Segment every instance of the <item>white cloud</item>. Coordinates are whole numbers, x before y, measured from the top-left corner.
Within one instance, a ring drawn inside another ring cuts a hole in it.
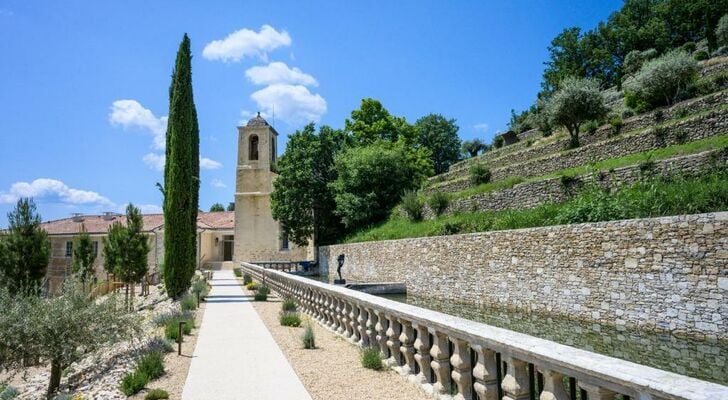
[[[272,62],[264,66],[255,66],[248,69],[245,73],[246,77],[253,83],[259,85],[265,85],[281,83],[290,84],[299,84],[307,86],[318,86],[318,83],[314,77],[301,71],[301,70],[295,67],[291,68],[286,64],[282,62]]]
[[[219,40],[215,40],[207,44],[203,50],[203,57],[210,60],[232,61],[236,62],[246,57],[251,57],[256,56],[266,60],[267,58],[267,53],[280,47],[286,47],[291,45],[291,37],[285,30],[279,31],[269,25],[263,25],[259,32],[244,28],[229,34],[226,38]]]
[[[159,171],[164,170],[165,162],[165,154],[148,153],[142,159],[144,163],[152,169]]]
[[[165,154],[148,153],[142,159],[145,164],[151,169],[159,171],[163,171],[165,166]],[[219,162],[208,158],[200,157],[200,168],[208,170],[218,169],[222,167],[222,164]]]
[[[112,125],[121,126],[125,128],[136,128],[144,130],[152,134],[154,138],[153,143],[153,148],[158,149],[165,149],[165,138],[168,116],[156,117],[152,111],[142,106],[138,101],[130,99],[123,100],[115,100],[110,108],[109,121]]]
[[[222,165],[220,162],[207,158],[201,157],[199,161],[200,165],[200,168],[203,169],[209,170],[218,169],[222,167]]]
[[[213,179],[211,182],[211,186],[218,188],[226,188],[227,186],[222,180],[218,179]]]
[[[90,204],[109,206],[114,205],[109,199],[95,192],[71,188],[61,181],[53,179],[41,178],[30,182],[17,182],[11,185],[10,189],[6,192],[0,192],[0,203],[13,203],[17,201],[22,197],[32,197],[37,199],[42,198],[56,199],[60,202],[73,205]]]
[[[163,212],[163,210],[161,206],[153,204],[142,204],[138,205],[134,205],[144,214],[159,214]]]
[[[474,129],[479,132],[484,133],[488,130],[489,126],[487,123],[478,123],[473,126]]]
[[[318,122],[323,114],[327,112],[327,104],[323,97],[318,94],[312,94],[304,85],[276,84],[272,84],[251,94],[251,99],[255,101],[259,109],[264,111],[268,114],[272,114],[291,125],[313,122]]]

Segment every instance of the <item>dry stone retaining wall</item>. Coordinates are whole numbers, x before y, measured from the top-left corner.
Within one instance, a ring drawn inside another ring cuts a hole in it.
[[[510,188],[452,200],[444,214],[473,211],[496,211],[510,209],[523,209],[534,208],[546,202],[565,202],[577,188],[596,183],[606,189],[614,189],[622,185],[634,183],[646,177],[679,175],[688,176],[696,176],[719,167],[726,167],[728,160],[728,149],[707,151],[692,155],[671,158],[655,162],[651,167],[647,164],[629,166],[607,171],[607,170],[577,176],[573,186],[565,187],[560,177],[518,184]],[[434,217],[433,211],[425,204],[423,212],[426,219]],[[398,212],[404,216],[404,211],[399,207]]]
[[[338,254],[346,254],[343,276],[351,282],[371,282],[394,281],[405,282],[408,292],[420,297],[436,298],[444,301],[469,303],[560,316],[624,328],[629,327],[658,331],[666,331],[703,338],[728,339],[728,212],[547,227],[446,236],[336,245],[320,248],[319,259],[322,264],[335,266]]]
[[[495,181],[514,176],[526,177],[543,175],[560,170],[585,165],[591,163],[656,149],[676,144],[693,141],[728,133],[728,110],[722,110],[688,119],[656,129],[649,129],[626,136],[619,136],[600,142],[521,163],[509,165],[491,170],[491,179]],[[463,178],[451,180],[427,187],[422,192],[426,194],[431,194],[437,191],[444,192],[454,192],[463,190],[471,186],[466,171],[462,171]]]

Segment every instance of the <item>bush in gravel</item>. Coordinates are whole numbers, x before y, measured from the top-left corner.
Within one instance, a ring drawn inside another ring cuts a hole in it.
[[[256,282],[252,282],[252,281],[245,285],[246,289],[253,291],[255,291],[258,289],[258,285]]]
[[[153,351],[143,355],[138,359],[136,369],[138,371],[140,371],[147,375],[150,380],[158,378],[164,374],[164,362],[163,357],[161,352]]]
[[[369,369],[376,370],[380,370],[383,368],[382,361],[380,357],[379,350],[373,347],[365,348],[361,353],[361,362],[363,367]]]
[[[152,389],[145,395],[144,400],[156,400],[169,399],[169,395],[167,391],[160,389]]]
[[[469,171],[470,175],[470,181],[473,186],[475,186],[489,182],[491,178],[491,172],[488,168],[481,164],[475,164],[471,166]]]
[[[5,386],[7,387],[0,386],[0,400],[10,400],[14,399],[19,395],[19,391],[13,387],[11,386]]]
[[[251,275],[246,273],[246,274],[243,275],[243,284],[246,285],[252,282],[252,277]]]
[[[282,311],[287,312],[294,312],[297,310],[297,306],[294,300],[290,299],[287,299],[282,302]]]
[[[267,301],[267,299],[269,292],[269,288],[266,286],[259,286],[254,296],[254,300],[257,301]]]
[[[145,373],[141,371],[136,370],[132,372],[125,375],[122,380],[120,387],[121,392],[127,396],[130,396],[141,391],[144,387],[149,381],[149,377]]]
[[[191,331],[194,326],[194,320],[191,318],[187,319],[180,318],[167,321],[165,328],[165,337],[170,340],[174,341],[178,341],[180,337],[179,326],[179,322],[185,322],[182,330],[184,335],[190,335]]]
[[[421,201],[418,196],[416,191],[406,191],[402,197],[402,207],[406,213],[409,219],[413,221],[421,221],[423,217],[423,205]]]
[[[301,319],[299,314],[294,312],[285,312],[280,315],[279,319],[281,326],[298,327],[301,325]]]
[[[180,306],[183,312],[184,311],[192,311],[196,309],[197,307],[197,302],[195,296],[194,296],[190,294],[184,296],[180,302]]]
[[[311,325],[312,324],[308,324],[306,327],[304,332],[302,336],[302,341],[304,349],[315,349],[315,334]]]
[[[237,277],[241,277],[243,273],[241,268],[234,268],[233,271],[235,276]]]
[[[192,293],[196,296],[202,299],[208,294],[208,288],[207,284],[204,280],[200,279],[198,279],[193,282],[191,289]]]
[[[168,353],[174,351],[173,345],[170,341],[164,338],[156,336],[149,341],[146,347],[149,351],[155,352]]]
[[[438,216],[442,215],[448,207],[450,202],[450,196],[446,193],[440,192],[436,192],[428,199],[428,204],[432,211]]]
[[[191,319],[194,313],[187,311],[170,311],[168,312],[160,313],[153,318],[153,323],[157,326],[165,326],[168,321],[175,319],[179,320],[180,318],[185,319]]]

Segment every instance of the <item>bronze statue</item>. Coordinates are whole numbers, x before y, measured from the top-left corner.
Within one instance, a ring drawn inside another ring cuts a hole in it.
[[[334,282],[336,284],[343,284],[346,282],[345,281],[342,277],[341,270],[345,261],[345,256],[344,254],[340,254],[337,259],[338,265],[337,269],[337,273],[339,277],[339,279],[335,279]]]

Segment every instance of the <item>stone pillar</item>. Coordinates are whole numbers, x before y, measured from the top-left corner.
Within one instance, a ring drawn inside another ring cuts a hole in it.
[[[543,376],[544,388],[538,400],[570,400],[569,396],[564,387],[563,382],[564,375],[547,369],[540,369],[540,371]]]
[[[472,377],[470,353],[470,348],[467,341],[455,338],[454,341],[454,350],[450,359],[453,369],[451,375],[458,389],[458,394],[453,398],[457,400],[470,400],[473,398],[472,393]]]
[[[387,316],[388,323],[388,327],[386,334],[388,339],[386,343],[389,349],[390,356],[388,360],[393,365],[397,366],[401,365],[401,359],[400,346],[401,344],[399,339],[401,332],[401,325],[397,317],[390,315]]]
[[[450,356],[448,335],[436,331],[433,333],[434,341],[430,353],[432,357],[431,365],[437,380],[433,386],[435,393],[442,394],[449,394],[451,390],[450,375]]]
[[[616,393],[610,390],[592,384],[580,382],[577,384],[580,388],[586,391],[588,396],[588,400],[613,400],[616,394]]]
[[[430,356],[431,345],[428,328],[427,327],[418,325],[416,328],[417,330],[417,337],[414,343],[414,347],[417,351],[414,357],[419,366],[420,370],[418,376],[418,380],[422,383],[431,383],[431,354]]]
[[[512,357],[507,357],[506,361],[508,365],[507,372],[502,382],[502,386],[504,393],[503,400],[530,400],[530,394],[528,368],[528,364],[521,360],[516,359]]]
[[[488,349],[484,349],[480,346],[472,346],[477,356],[476,364],[473,370],[473,374],[475,381],[474,388],[480,400],[498,400],[498,385],[496,356],[495,351]]]
[[[365,307],[358,305],[356,306],[359,310],[359,314],[357,318],[358,323],[359,339],[359,346],[364,347],[369,347],[369,335],[367,331],[367,327],[369,316],[369,314]]]
[[[402,332],[399,338],[401,343],[400,352],[404,355],[405,363],[402,368],[402,374],[413,374],[415,371],[415,360],[414,355],[415,351],[414,344],[414,330],[410,321],[400,319],[402,328]]]

